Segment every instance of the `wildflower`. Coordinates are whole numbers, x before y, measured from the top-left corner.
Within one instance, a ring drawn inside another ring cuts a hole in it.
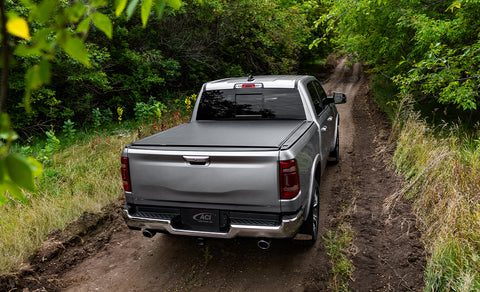
[[[117,107],[117,111],[119,124],[121,123],[122,119],[123,112],[123,108],[119,107]]]

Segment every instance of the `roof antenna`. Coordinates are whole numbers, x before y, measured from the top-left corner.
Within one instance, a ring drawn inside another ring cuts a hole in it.
[[[250,75],[247,80],[248,81],[250,82],[255,80],[253,76],[254,75]]]

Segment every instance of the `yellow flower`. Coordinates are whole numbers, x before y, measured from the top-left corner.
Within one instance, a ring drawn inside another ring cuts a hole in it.
[[[123,108],[119,107],[117,107],[117,111],[119,123],[121,122],[123,113]]]

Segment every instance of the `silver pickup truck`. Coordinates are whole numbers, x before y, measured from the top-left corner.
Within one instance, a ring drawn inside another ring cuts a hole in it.
[[[335,163],[339,161],[339,117],[335,104],[346,103],[346,96],[340,92],[328,97],[319,82],[312,76],[261,76],[223,79],[205,83],[200,92],[189,122],[129,144],[122,151],[121,168],[126,204],[123,209],[128,228],[143,231],[144,236],[151,237],[157,232],[200,237],[231,238],[238,237],[275,238],[292,238],[298,233],[311,235],[310,243],[316,242],[318,231],[318,216],[320,195],[318,189],[322,173],[328,162]]]

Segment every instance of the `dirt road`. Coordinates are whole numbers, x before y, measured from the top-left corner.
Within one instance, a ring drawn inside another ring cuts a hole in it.
[[[349,98],[347,104],[338,106],[341,117],[341,162],[335,166],[328,167],[322,178],[321,199],[320,237],[313,248],[304,247],[301,240],[273,240],[270,250],[260,250],[253,239],[218,240],[210,239],[200,246],[195,238],[177,237],[159,234],[151,239],[144,238],[141,233],[128,230],[122,221],[117,206],[108,206],[103,214],[86,214],[65,232],[52,235],[32,261],[18,276],[6,279],[0,288],[18,289],[27,288],[29,292],[43,287],[47,290],[84,291],[327,291],[332,279],[331,268],[322,237],[327,231],[337,228],[340,212],[348,205],[352,211],[346,218],[351,224],[354,232],[354,240],[350,256],[355,269],[349,288],[354,291],[414,291],[422,289],[424,256],[409,205],[404,202],[397,202],[395,209],[384,212],[384,200],[402,185],[402,181],[385,164],[389,154],[376,155],[385,143],[389,130],[386,118],[377,111],[371,101],[367,98],[368,84],[360,64],[345,69],[345,60],[341,60],[325,87],[329,91],[345,92]]]

